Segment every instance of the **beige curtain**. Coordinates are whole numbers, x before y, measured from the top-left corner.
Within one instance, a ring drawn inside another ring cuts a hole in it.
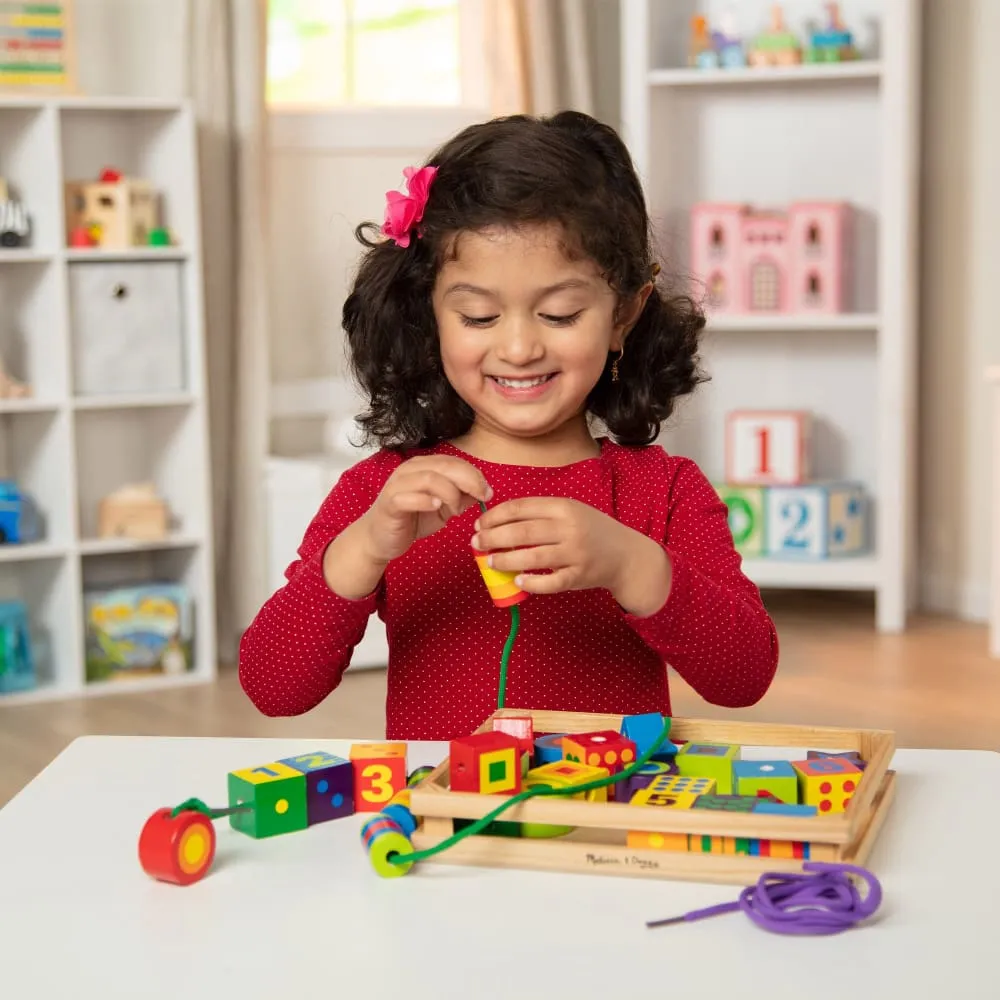
[[[491,113],[495,115],[522,113],[543,115],[570,108],[594,114],[594,106],[590,51],[584,0],[484,0]]]
[[[266,81],[266,0],[187,0],[188,31],[187,76],[199,126],[201,193],[213,485],[213,507],[220,660],[233,662],[239,637],[266,595],[265,524],[263,482],[268,436],[268,235],[266,229],[268,207]]]

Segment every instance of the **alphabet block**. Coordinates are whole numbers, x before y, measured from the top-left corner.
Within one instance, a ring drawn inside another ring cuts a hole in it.
[[[768,554],[786,557],[826,558],[862,553],[867,547],[868,517],[864,491],[860,484],[824,482],[802,486],[770,488],[766,496],[766,546]]]
[[[811,435],[811,418],[807,411],[735,411],[726,415],[725,480],[729,486],[776,485],[797,485],[805,483],[810,475],[809,447]]]
[[[736,790],[740,795],[758,796],[763,792],[769,792],[782,803],[793,804],[798,803],[798,778],[797,773],[790,763],[784,760],[764,761],[754,761],[740,760],[733,763],[733,773]]]
[[[305,775],[307,799],[307,815],[309,825],[354,814],[354,770],[351,761],[331,754],[321,751],[283,759],[279,762]]]
[[[352,745],[349,756],[353,767],[355,811],[360,812],[376,812],[389,803],[396,793],[407,787],[406,743],[401,742],[389,743],[365,743]]]
[[[273,762],[265,765],[233,771],[227,775],[229,806],[251,805],[252,811],[229,814],[229,820],[232,828],[258,839],[304,829],[308,826],[307,793],[305,774],[283,763]]]
[[[862,771],[849,761],[841,758],[826,758],[791,762],[798,775],[800,800],[806,805],[815,805],[820,814],[845,811],[862,777]]]
[[[689,742],[682,747],[676,758],[680,775],[685,776],[713,778],[715,782],[715,791],[721,794],[731,794],[733,790],[733,762],[740,758],[740,747],[736,745]]]
[[[728,509],[728,523],[735,547],[743,556],[763,556],[766,551],[766,492],[765,487],[717,485],[716,490]]]
[[[521,790],[522,772],[520,743],[516,737],[508,733],[495,731],[475,734],[450,741],[450,786],[452,790],[485,794],[515,794]]]

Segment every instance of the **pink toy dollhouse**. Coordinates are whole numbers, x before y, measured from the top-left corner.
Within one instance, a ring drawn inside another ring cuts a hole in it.
[[[693,208],[691,220],[692,264],[695,280],[706,288],[706,310],[717,315],[759,313],[828,314],[843,312],[846,307],[846,280],[849,239],[850,208],[846,203],[806,202],[792,204],[786,212],[758,212],[741,203],[700,203]]]

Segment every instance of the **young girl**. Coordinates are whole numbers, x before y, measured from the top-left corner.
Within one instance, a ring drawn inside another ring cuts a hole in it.
[[[508,667],[506,706],[626,714],[671,711],[666,667],[673,667],[704,699],[721,706],[746,706],[760,700],[773,680],[778,654],[776,630],[734,548],[725,506],[695,464],[652,444],[678,398],[699,383],[696,350],[703,319],[688,299],[669,297],[657,287],[644,196],[626,149],[614,130],[579,112],[544,119],[516,116],[470,127],[448,142],[420,170],[406,169],[409,196],[391,191],[379,239],[358,236],[368,248],[342,314],[354,373],[371,401],[361,425],[381,449],[343,474],[309,527],[283,587],[267,600],[241,641],[240,683],[261,713],[278,716],[306,713],[337,688],[373,611],[385,622],[389,648],[386,738],[444,740],[471,733],[496,708],[500,660],[511,623],[509,612],[493,603],[474,556],[486,551],[495,570],[513,572],[527,597],[520,606],[520,628]],[[591,417],[602,421],[610,435],[593,436]]]

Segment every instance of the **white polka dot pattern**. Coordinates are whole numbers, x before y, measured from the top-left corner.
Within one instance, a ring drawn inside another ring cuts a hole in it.
[[[458,455],[480,467],[494,491],[493,504],[524,496],[560,496],[584,501],[661,543],[673,564],[671,593],[661,611],[642,619],[626,614],[607,591],[594,590],[531,596],[522,605],[521,626],[508,671],[507,706],[540,709],[618,713],[671,712],[666,665],[673,667],[708,702],[729,708],[755,704],[768,689],[777,668],[779,638],[754,584],[745,576],[728,527],[726,508],[705,476],[691,460],[667,455],[661,447],[626,448],[604,439],[600,457],[554,468],[501,465],[473,458],[445,443],[422,452]],[[241,640],[239,674],[243,689],[262,713],[269,716],[299,715],[315,707],[337,687],[373,611],[386,623],[389,650],[386,738],[443,741],[472,731],[495,709],[501,652],[510,627],[510,613],[493,605],[469,549],[476,509],[453,520],[390,565],[376,593],[358,602],[342,599],[327,588],[322,571],[323,553],[334,536],[368,509],[401,457],[383,450],[343,474],[307,530],[296,561],[286,571],[287,583],[267,600]]]

